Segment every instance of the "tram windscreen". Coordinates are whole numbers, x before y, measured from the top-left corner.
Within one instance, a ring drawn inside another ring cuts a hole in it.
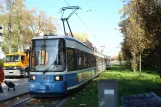
[[[32,59],[31,57],[32,62],[31,67],[32,67],[32,71],[46,71],[61,72],[65,70],[65,41],[62,39],[52,39],[48,40],[48,39],[43,40],[39,39],[40,40],[33,40],[32,49]]]

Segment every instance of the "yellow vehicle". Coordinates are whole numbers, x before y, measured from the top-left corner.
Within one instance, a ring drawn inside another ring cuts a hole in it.
[[[28,54],[24,52],[20,52],[22,53],[17,53],[7,54],[5,59],[4,62],[4,73],[5,77],[22,76],[28,76],[29,68],[29,54]]]

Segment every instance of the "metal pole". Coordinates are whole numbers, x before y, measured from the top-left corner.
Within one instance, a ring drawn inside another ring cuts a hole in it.
[[[65,7],[61,8],[61,12],[62,10],[63,12],[61,19],[63,22],[63,24],[65,36],[67,36],[66,32],[65,27],[64,21],[66,20],[71,34],[73,38],[73,35],[71,29],[67,20],[78,10],[76,9],[80,9],[80,7],[76,6],[68,6],[70,7]],[[64,12],[66,9],[74,9],[71,13],[67,18],[63,18]]]
[[[140,57],[139,64],[140,62],[139,66],[140,76],[141,74],[141,55],[140,53]]]
[[[66,19],[61,19],[63,22],[64,33],[66,37],[66,33],[64,21]]]
[[[73,38],[73,35],[70,27],[67,19],[66,20],[66,21],[68,25],[70,32]]]

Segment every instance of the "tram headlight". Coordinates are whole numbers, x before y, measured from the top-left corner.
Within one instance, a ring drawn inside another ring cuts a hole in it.
[[[55,80],[60,80],[60,78],[61,77],[57,76],[56,75]]]
[[[55,76],[54,79],[56,81],[62,81],[63,80],[63,76]]]
[[[35,80],[36,78],[36,76],[31,75],[30,78],[30,80]]]

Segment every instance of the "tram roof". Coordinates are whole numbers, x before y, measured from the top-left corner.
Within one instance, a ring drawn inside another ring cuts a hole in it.
[[[72,37],[64,36],[60,36],[50,35],[48,36],[36,36],[32,38],[32,40],[41,39],[58,39],[62,38],[66,40],[76,41],[77,42],[87,47],[92,50],[95,50],[91,48],[84,43]]]

